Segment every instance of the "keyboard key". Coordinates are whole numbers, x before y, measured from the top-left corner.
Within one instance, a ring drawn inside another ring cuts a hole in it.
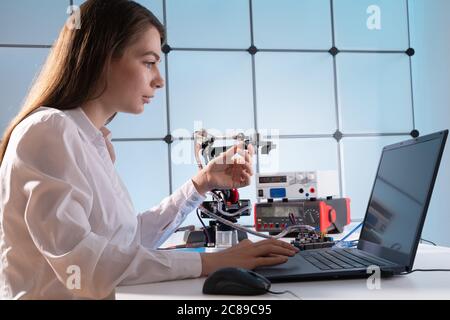
[[[353,268],[353,266],[331,255],[326,252],[320,254],[325,258],[329,259],[330,260],[334,263],[342,267],[342,268],[349,269]]]
[[[351,253],[350,254],[366,261],[370,263],[370,265],[383,266],[389,265],[389,263],[386,263],[386,262],[375,257],[367,254],[362,251],[356,250],[352,250],[344,249],[347,253]]]
[[[347,252],[341,251],[339,251],[339,255],[340,254],[364,266],[365,267],[367,267],[373,264],[365,260],[351,254]]]
[[[386,262],[373,256],[363,252],[364,251],[351,250],[353,251],[346,251],[356,256],[369,262],[373,265],[384,266],[389,264]]]
[[[306,259],[306,260],[318,268],[322,270],[330,270],[331,268],[322,263],[316,259],[310,256],[303,257]]]
[[[323,257],[319,254],[316,254],[316,252],[313,256],[322,263],[326,265],[332,269],[344,269],[341,266]]]
[[[335,252],[335,250],[328,250],[327,253],[341,260],[355,268],[364,268],[365,266],[346,257],[338,252]]]

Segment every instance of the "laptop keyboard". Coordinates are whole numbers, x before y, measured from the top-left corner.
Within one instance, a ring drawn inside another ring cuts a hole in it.
[[[305,258],[309,262],[318,268],[322,270],[348,269],[359,268],[366,268],[371,265],[384,266],[389,266],[387,262],[367,254],[362,251],[349,249],[331,249],[329,250],[322,250],[305,252],[301,252],[301,256]]]

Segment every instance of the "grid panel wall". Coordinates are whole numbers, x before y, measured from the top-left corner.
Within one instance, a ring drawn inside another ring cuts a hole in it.
[[[116,118],[111,125],[115,144],[119,150],[135,150],[138,146],[144,156],[157,153],[159,161],[143,164],[140,170],[163,172],[169,183],[160,189],[161,180],[149,178],[142,186],[129,177],[130,190],[142,190],[131,193],[138,212],[145,210],[157,200],[147,196],[155,189],[170,193],[196,171],[192,153],[188,153],[189,163],[176,163],[181,143],[188,152],[192,141],[186,139],[195,129],[195,120],[213,129],[257,130],[264,135],[272,129],[280,130],[279,150],[269,157],[257,153],[256,172],[284,170],[334,169],[339,171],[341,195],[353,198],[353,219],[363,218],[366,203],[381,144],[407,139],[415,128],[411,60],[414,52],[410,47],[408,0],[353,0],[242,0],[222,1],[200,0],[142,0],[138,2],[152,10],[167,28],[168,43],[162,48],[165,54],[161,67],[166,80],[166,88],[158,93],[156,99],[139,118],[123,115]],[[0,55],[15,55],[12,50],[22,50],[35,57],[39,57],[38,51],[48,50],[57,33],[50,25],[46,36],[29,39],[20,32],[3,31],[0,35]],[[118,153],[119,171],[125,177],[130,176],[127,170],[137,160],[133,152]],[[6,100],[9,106],[19,105],[30,80],[30,74],[23,72],[21,77],[29,80],[14,86],[22,89]],[[42,14],[58,16],[62,25],[67,8],[58,8],[49,0],[40,7]],[[361,150],[374,156],[363,166],[356,166]],[[256,201],[253,184],[241,191],[242,196]],[[0,72],[0,83],[8,87],[8,79],[15,71]],[[1,113],[1,126],[15,112]],[[33,72],[43,60],[42,56],[32,66],[25,67]],[[241,224],[253,224],[253,217],[242,217]],[[1,5],[5,16],[14,9],[6,6],[4,1]],[[192,214],[184,224],[198,223]],[[16,6],[30,4],[25,0],[18,0]],[[80,5],[84,1],[74,0],[66,4]],[[2,19],[13,26],[16,22]],[[164,157],[160,148],[167,149]],[[153,148],[158,143],[157,152]]]

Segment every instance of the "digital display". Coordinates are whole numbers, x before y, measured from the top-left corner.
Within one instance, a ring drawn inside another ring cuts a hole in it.
[[[275,207],[263,207],[259,208],[258,212],[258,216],[261,217],[289,217],[289,213],[293,213],[295,217],[299,217],[299,207],[278,206],[273,206]]]
[[[259,183],[283,183],[287,182],[287,176],[268,176],[264,177],[259,177]]]

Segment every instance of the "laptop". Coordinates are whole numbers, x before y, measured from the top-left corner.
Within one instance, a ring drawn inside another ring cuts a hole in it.
[[[371,194],[369,200],[358,243],[357,248],[326,248],[301,251],[289,259],[286,263],[274,266],[258,268],[254,270],[274,282],[285,282],[303,280],[368,277],[368,267],[379,266],[381,276],[390,276],[412,270],[416,253],[438,170],[449,130],[446,130],[387,146],[383,148]]]

